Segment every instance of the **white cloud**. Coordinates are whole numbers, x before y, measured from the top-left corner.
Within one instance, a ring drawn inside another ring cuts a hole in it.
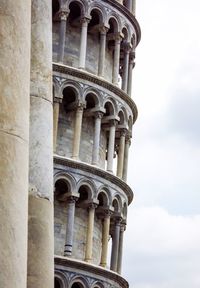
[[[144,207],[129,211],[129,221],[126,233],[125,241],[124,272],[130,283],[130,288],[179,288],[200,288],[200,270],[199,266],[200,244],[200,215],[190,216],[181,216],[171,215],[165,210],[159,207],[146,208]]]

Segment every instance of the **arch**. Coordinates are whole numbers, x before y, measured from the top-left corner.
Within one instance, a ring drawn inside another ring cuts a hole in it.
[[[91,288],[104,288],[103,282],[102,284],[100,281],[96,281],[92,286]]]
[[[115,103],[112,99],[106,99],[103,105],[103,106],[105,110],[105,115],[103,116],[115,116],[116,114],[116,109],[117,111]]]
[[[52,0],[52,20],[54,18],[57,13],[60,9],[60,1],[58,0]]]
[[[86,193],[87,192],[88,194],[88,200],[89,200],[93,199],[95,194],[96,194],[97,189],[95,184],[92,180],[80,179],[78,183],[77,184],[77,190],[79,194],[81,192],[79,192],[81,187],[83,187]],[[85,198],[84,200],[86,200]],[[81,195],[80,196],[81,198]]]
[[[120,26],[122,26],[120,17],[115,13],[112,13],[108,15],[108,23],[109,29],[108,33],[120,33],[122,29],[122,27]]]
[[[76,190],[76,181],[74,177],[70,174],[62,172],[59,172],[54,175],[54,187],[56,183],[59,179],[60,180],[64,181],[69,188],[69,193],[75,192]]]
[[[70,286],[69,284],[69,288],[89,288],[89,284],[87,280],[88,279],[83,278],[85,277],[79,276],[74,276],[71,281]]]
[[[121,109],[118,114],[119,120],[119,125],[124,125],[125,123],[125,116],[123,111]]]
[[[54,283],[55,287],[53,288],[63,288],[67,287],[67,279],[64,273],[60,271],[57,271],[56,269],[54,278]],[[57,287],[55,284],[56,284],[55,282],[57,282]]]
[[[123,208],[122,203],[122,199],[120,195],[119,194],[115,195],[114,199],[115,197],[118,201],[119,207],[119,212],[122,212]]]
[[[88,109],[100,106],[99,103],[99,95],[98,95],[93,91],[89,91],[84,97],[84,99],[86,103],[86,109]]]
[[[71,13],[70,9],[70,5],[71,6],[75,4],[76,6],[77,4],[80,10],[81,14],[80,16],[83,17],[87,15],[88,13],[87,14],[88,8],[88,4],[86,0],[69,0],[68,3],[68,8]],[[70,13],[69,14],[70,16]]]
[[[99,206],[110,206],[112,202],[111,192],[110,192],[109,188],[105,187],[106,186],[101,186],[98,190],[96,198],[99,200]]]
[[[102,12],[100,8],[96,6],[97,7],[93,7],[90,11],[91,20],[90,21],[88,26],[89,28],[96,25],[100,24],[102,25],[104,21],[104,18]]]
[[[98,10],[101,15],[101,24],[105,25],[106,21],[107,14],[105,8],[103,6],[96,2],[95,4],[94,1],[90,7],[89,14],[90,16],[91,14],[91,13],[94,9]]]
[[[114,198],[112,202],[112,205],[114,209],[114,213],[118,213],[120,211],[119,202],[117,198]]]
[[[128,27],[124,26],[122,30],[123,37],[123,41],[126,42],[130,42],[130,35]]]

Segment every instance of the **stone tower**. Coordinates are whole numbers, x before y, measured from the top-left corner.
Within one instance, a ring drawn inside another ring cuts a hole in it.
[[[137,117],[137,108],[131,97],[132,79],[132,71],[134,67],[135,49],[140,39],[140,29],[135,16],[135,0],[52,0],[53,36],[53,95],[54,145],[54,188],[55,270],[55,288],[127,288],[129,283],[121,276],[123,247],[123,236],[127,221],[127,208],[133,199],[133,192],[126,182],[127,178],[128,154],[132,132],[132,127]]]

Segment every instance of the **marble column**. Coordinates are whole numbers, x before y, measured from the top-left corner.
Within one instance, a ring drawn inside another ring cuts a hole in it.
[[[103,113],[101,112],[96,112],[95,115],[95,119],[94,136],[93,144],[92,159],[92,165],[98,165],[99,161],[99,151],[100,141],[101,125],[101,120],[103,116]]]
[[[117,168],[117,176],[120,178],[122,178],[124,163],[124,152],[125,144],[126,130],[124,129],[121,131],[120,132],[119,149],[118,155]]]
[[[123,241],[124,233],[125,229],[124,224],[122,224],[120,229],[119,244],[118,258],[117,271],[120,275],[121,274],[122,266],[123,249]]]
[[[132,12],[135,17],[136,7],[136,0],[132,0]]]
[[[93,204],[91,204],[88,209],[88,219],[87,234],[86,243],[85,260],[86,262],[90,262],[92,259],[93,242],[93,238],[94,222],[95,210],[96,206]]]
[[[132,72],[135,65],[134,61],[134,57],[135,53],[133,51],[130,55],[129,59],[129,63],[128,76],[128,82],[127,93],[131,98],[132,88]]]
[[[127,9],[132,12],[132,4],[133,0],[127,0]]]
[[[81,32],[80,47],[79,64],[79,68],[84,69],[85,69],[86,58],[87,44],[87,32],[89,20],[88,18],[83,18],[81,21]]]
[[[123,173],[122,179],[126,182],[127,181],[128,165],[129,152],[129,148],[131,143],[130,136],[127,138],[126,138],[125,142],[124,157]]]
[[[103,77],[104,77],[105,60],[106,43],[106,34],[108,30],[106,27],[101,27],[100,30],[100,47],[99,54],[98,71],[98,76]]]
[[[9,288],[13,287],[18,288],[26,288],[27,268],[27,232],[28,210],[28,164],[29,130],[29,104],[30,100],[29,95],[30,71],[30,37],[31,1],[18,0],[15,3],[11,0],[6,1],[0,1],[0,256],[0,287]]]
[[[59,35],[59,43],[58,58],[58,62],[63,62],[64,56],[65,43],[66,35],[66,27],[67,19],[69,12],[64,10],[61,10],[59,13],[60,20]]]
[[[58,128],[59,114],[60,102],[61,101],[57,100],[55,102],[54,100],[53,109],[53,144],[54,152],[56,152],[57,138]]]
[[[120,56],[120,47],[121,39],[120,35],[117,35],[115,39],[114,53],[113,68],[113,77],[112,81],[114,85],[118,85],[119,68]]]
[[[112,246],[111,257],[111,261],[110,268],[111,270],[116,272],[117,270],[118,259],[119,245],[120,228],[120,220],[116,220],[114,224],[114,229],[112,237]]]
[[[51,0],[32,0],[32,11],[31,19],[32,23],[31,30],[31,68],[30,103],[30,129],[29,162],[29,210],[28,233],[28,264],[27,287],[32,288],[40,287],[41,288],[53,288],[54,284],[54,245],[53,222],[53,118],[52,95],[52,25]]]
[[[80,159],[79,158],[80,142],[81,138],[82,120],[84,107],[83,105],[79,105],[76,111],[75,116],[74,137],[73,135],[73,144],[72,159],[76,160]]]
[[[102,235],[102,243],[101,260],[100,265],[105,268],[107,264],[108,245],[109,236],[110,224],[110,212],[106,213],[103,220]]]
[[[114,121],[113,119],[110,123],[109,137],[108,144],[107,161],[107,171],[112,173],[113,171],[113,161],[114,155],[115,139],[116,123],[115,119]]]
[[[71,256],[72,252],[73,244],[74,224],[75,210],[75,205],[76,199],[75,197],[71,197],[67,199],[67,217],[66,234],[65,247],[64,252],[64,256]]]
[[[128,46],[124,48],[124,56],[123,67],[122,82],[122,90],[123,90],[127,93],[128,82],[129,66],[129,59],[130,49]]]

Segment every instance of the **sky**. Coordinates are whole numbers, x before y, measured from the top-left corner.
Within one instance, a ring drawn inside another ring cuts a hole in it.
[[[142,39],[136,50],[136,64],[133,74],[133,98],[139,110],[138,118],[133,128],[133,137],[130,152],[128,182],[134,190],[134,200],[129,208],[127,229],[125,233],[124,246],[123,274],[128,280],[131,288],[200,288],[200,178],[198,169],[200,161],[200,131],[199,127],[200,117],[200,0],[137,0],[136,14],[142,30]]]

